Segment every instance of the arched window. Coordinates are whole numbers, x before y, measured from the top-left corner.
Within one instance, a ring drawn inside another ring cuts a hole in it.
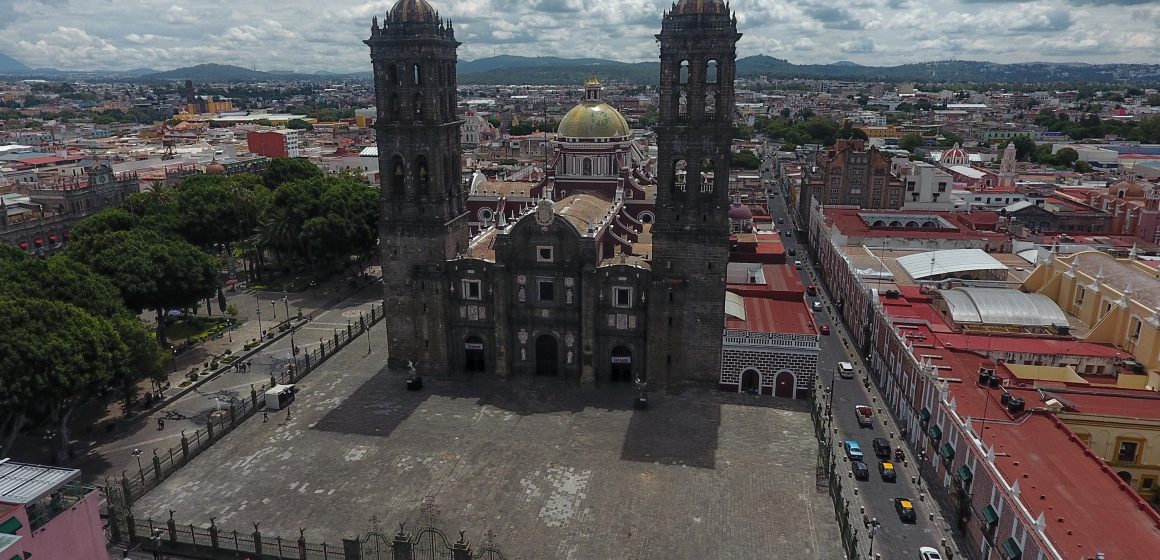
[[[424,100],[422,92],[415,92],[413,103],[414,107],[414,115],[417,121],[418,120],[422,119],[424,115]]]
[[[391,187],[394,192],[400,194],[404,192],[405,186],[405,174],[406,174],[404,161],[401,156],[396,155],[392,159],[392,172]]]
[[[713,184],[715,180],[714,172],[715,168],[714,162],[710,158],[706,158],[701,162],[700,170],[702,175],[700,183],[700,192],[705,193],[709,193],[713,192]]]
[[[673,164],[673,171],[674,191],[685,192],[686,190],[687,178],[687,162],[683,159],[678,159]]]
[[[708,60],[706,67],[705,83],[714,84],[718,82],[718,66],[716,60]]]
[[[419,64],[413,64],[413,85],[422,85],[422,75],[421,68]]]
[[[415,176],[415,180],[416,190],[419,196],[425,196],[429,193],[430,179],[428,168],[428,163],[425,156],[417,156],[414,170]]]
[[[393,120],[397,120],[399,116],[399,102],[398,95],[394,93],[391,93],[389,98],[388,109],[388,114],[389,118]]]
[[[683,60],[680,65],[679,74],[679,83],[683,85],[688,84],[690,72],[689,64],[688,60]]]
[[[395,86],[399,85],[399,80],[398,76],[397,67],[393,64],[387,66],[386,75],[386,80],[389,85]]]
[[[592,162],[591,158],[583,158],[582,167],[582,175],[589,176],[587,175],[592,175]]]

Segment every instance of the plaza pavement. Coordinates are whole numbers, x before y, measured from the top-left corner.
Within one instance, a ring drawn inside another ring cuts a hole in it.
[[[134,505],[136,518],[164,520],[172,508],[179,523],[207,526],[212,515],[220,528],[250,531],[259,522],[263,534],[296,539],[301,528],[309,541],[333,544],[368,530],[373,515],[392,533],[402,521],[411,529],[417,527],[421,501],[430,496],[440,512],[438,524],[451,535],[461,529],[477,544],[490,529],[509,558],[698,558],[829,560],[842,557],[832,504],[815,486],[816,444],[808,413],[796,403],[733,394],[693,391],[677,396],[653,395],[649,411],[632,411],[630,387],[579,388],[564,386],[551,378],[512,381],[428,379],[422,392],[405,391],[405,374],[385,370],[385,350],[354,343],[305,378],[291,413],[252,418]]]

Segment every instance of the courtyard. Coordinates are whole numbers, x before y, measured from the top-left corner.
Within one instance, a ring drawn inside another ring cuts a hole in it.
[[[392,533],[402,521],[410,531],[418,526],[423,500],[436,504],[439,525],[450,534],[465,529],[468,540],[479,543],[490,529],[509,558],[757,558],[830,559],[843,557],[830,497],[815,488],[815,442],[808,412],[794,401],[694,390],[680,395],[652,395],[649,411],[632,411],[630,386],[618,385],[596,389],[565,387],[550,379],[514,381],[427,379],[422,391],[405,391],[405,374],[386,370],[383,349],[370,353],[356,342],[306,378],[291,410],[252,418],[143,498],[133,508],[138,519],[166,520],[171,508],[178,523],[208,526],[211,516],[222,529],[250,532],[258,522],[263,534],[296,539],[302,529],[307,540],[335,544],[369,530],[373,515]]]

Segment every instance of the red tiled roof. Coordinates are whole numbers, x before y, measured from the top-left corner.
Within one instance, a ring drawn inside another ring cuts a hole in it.
[[[40,165],[56,163],[68,161],[72,161],[72,159],[61,158],[53,156],[41,156],[37,157],[32,157],[19,159],[20,162],[30,165]]]
[[[1017,422],[1012,422],[998,402],[999,389],[986,389],[973,383],[955,383],[950,386],[960,417],[971,416],[974,429],[980,433],[984,447],[994,447],[996,468],[1009,483],[1018,482],[1021,502],[1027,507],[1033,519],[1042,513],[1046,521],[1046,535],[1065,559],[1080,560],[1094,557],[1100,551],[1110,558],[1140,559],[1153,557],[1160,548],[1160,516],[1126,484],[1060,420],[1051,414],[1033,413],[1025,415]],[[1032,390],[1022,395],[1030,401],[1039,397]],[[987,418],[1004,420],[1004,422],[982,422],[984,408]]]
[[[991,336],[972,334],[938,333],[937,337],[945,347],[966,350],[987,350],[1007,352],[1028,352],[1047,355],[1065,355],[1113,358],[1126,353],[1112,346],[1073,340],[1036,338],[1038,337],[1009,335]]]
[[[834,226],[845,235],[852,236],[904,237],[915,239],[965,239],[992,240],[997,243],[1006,239],[1006,235],[998,232],[974,230],[962,227],[934,230],[915,228],[872,228],[863,221],[859,214],[865,213],[882,214],[890,214],[890,211],[878,211],[838,208],[826,208],[823,213]],[[924,212],[920,214],[939,215],[952,224],[959,223],[954,213],[944,212]],[[920,212],[898,212],[903,215],[914,215]]]
[[[1111,417],[1160,420],[1160,399],[1154,391],[1128,390],[1118,390],[1101,387],[1090,392],[1082,389],[1056,393],[1075,407],[1066,411],[1071,413],[1109,416]],[[1048,392],[1053,392],[1052,389],[1043,389]]]
[[[726,330],[773,333],[806,334],[816,334],[812,314],[803,301],[790,301],[759,297],[743,297],[746,320],[737,319],[731,316],[726,317]]]

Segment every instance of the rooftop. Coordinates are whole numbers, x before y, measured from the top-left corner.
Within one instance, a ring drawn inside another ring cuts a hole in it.
[[[79,478],[80,470],[18,463],[5,459],[0,461],[0,502],[16,504],[26,504],[34,501],[63,487],[73,480]]]
[[[736,299],[740,296],[744,317],[726,314],[726,330],[769,333],[803,334],[812,335],[817,334],[814,327],[812,314],[803,301],[790,301],[761,297],[743,297],[731,292],[725,292],[731,296],[727,301],[733,300],[733,312],[736,313]]]
[[[1054,301],[1042,294],[1031,294],[1008,288],[959,287],[939,291],[955,323],[967,323],[993,325],[1013,325],[1033,327],[1069,326],[1068,318]]]
[[[896,261],[904,268],[908,275],[916,280],[933,276],[941,276],[961,272],[983,270],[1006,270],[1007,267],[981,249],[950,249],[920,253],[899,257]]]

